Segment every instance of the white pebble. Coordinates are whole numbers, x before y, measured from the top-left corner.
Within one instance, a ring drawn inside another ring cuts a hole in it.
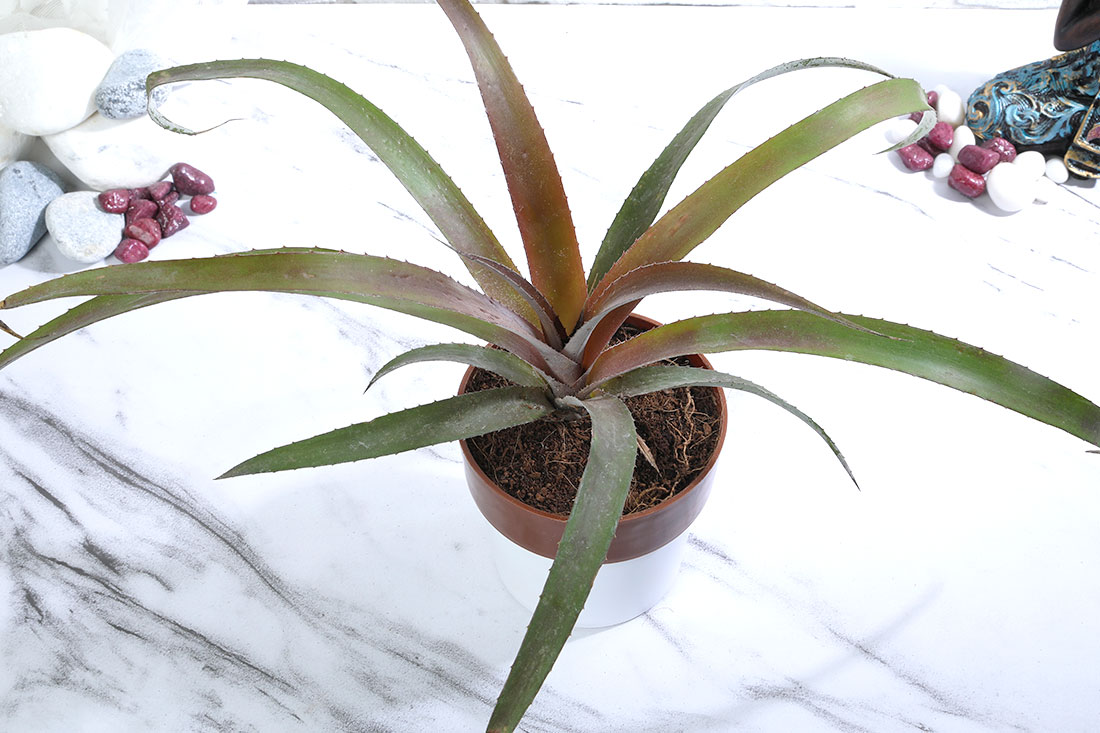
[[[938,121],[946,122],[954,127],[962,124],[965,118],[965,105],[960,95],[952,90],[948,89],[940,93],[936,105],[936,110]]]
[[[1034,150],[1019,153],[1013,162],[1012,165],[1018,168],[1028,176],[1033,179],[1037,179],[1043,176],[1046,170],[1046,161],[1042,154]]]
[[[965,146],[975,144],[976,140],[975,136],[968,126],[964,125],[960,125],[954,128],[953,141],[948,151],[953,160],[957,160],[959,151]]]
[[[45,212],[45,223],[60,253],[70,259],[87,264],[98,262],[111,254],[120,242],[124,219],[124,215],[104,212],[98,203],[98,194],[93,191],[80,191],[62,195],[51,202]]]
[[[931,91],[937,92],[937,95],[941,95],[945,92],[951,91],[950,87],[945,84],[940,83],[934,86]]]
[[[940,153],[935,157],[931,171],[933,176],[938,179],[948,178],[956,162],[949,153]]]
[[[1057,193],[1059,186],[1052,180],[1044,176],[1039,178],[1036,183],[1035,202],[1041,204],[1046,204],[1050,202]]]
[[[69,28],[58,27],[32,31],[22,31],[0,35],[0,117],[6,127],[27,135],[45,135],[59,132],[77,125],[94,112],[93,94],[114,58],[109,48],[91,36]]]
[[[988,174],[986,180],[986,189],[993,203],[1000,209],[1006,212],[1013,212],[1020,211],[1035,200],[1037,187],[1037,177],[1032,177],[1027,168],[1021,168],[1014,164],[1006,164],[1002,163],[995,166]]]
[[[917,127],[917,123],[907,118],[899,118],[889,122],[885,134],[887,141],[892,145],[900,142],[912,134]]]
[[[1063,184],[1067,182],[1069,178],[1069,173],[1067,168],[1062,159],[1056,157],[1052,157],[1046,160],[1045,169],[1045,177],[1056,184]]]

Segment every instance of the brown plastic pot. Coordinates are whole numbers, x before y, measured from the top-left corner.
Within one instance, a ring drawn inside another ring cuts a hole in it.
[[[681,535],[692,523],[701,511],[712,488],[715,462],[724,442],[727,426],[727,407],[722,388],[714,388],[718,391],[720,419],[717,444],[703,471],[682,491],[654,507],[626,516],[620,521],[606,559],[607,563],[621,562],[646,555],[664,546]],[[522,547],[546,558],[554,558],[566,524],[566,518],[534,508],[511,496],[491,480],[474,460],[465,441],[460,441],[468,486],[477,506],[486,518],[501,534]],[[656,321],[634,314],[627,319],[627,324],[646,330],[659,325]],[[700,354],[687,357],[693,366],[711,369],[710,363]],[[471,366],[460,383],[459,394],[463,394],[474,370]]]

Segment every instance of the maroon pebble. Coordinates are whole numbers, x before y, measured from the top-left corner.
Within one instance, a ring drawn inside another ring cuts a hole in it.
[[[985,174],[1000,162],[1000,156],[996,151],[979,147],[975,145],[967,145],[959,150],[957,158],[958,163],[977,174]]]
[[[159,206],[156,216],[156,221],[160,226],[162,238],[168,238],[189,225],[189,221],[183,211],[176,204],[165,203]]]
[[[927,138],[933,148],[940,152],[946,151],[950,148],[953,141],[954,130],[950,124],[946,122],[937,122],[927,136]]]
[[[127,225],[139,219],[155,217],[158,207],[156,203],[148,199],[137,199],[132,201],[126,212],[126,219],[125,221]]]
[[[159,201],[165,198],[172,190],[172,183],[168,181],[161,181],[151,185],[147,189],[151,198],[155,201]]]
[[[136,188],[131,189],[131,200],[149,200],[152,198],[147,187]]]
[[[961,164],[956,164],[953,168],[948,178],[948,182],[949,186],[965,196],[971,198],[975,198],[983,193],[986,186],[985,179],[980,175]]]
[[[193,197],[189,203],[191,211],[196,214],[206,214],[213,210],[217,205],[217,200],[212,196],[204,194],[200,194]]]
[[[117,188],[101,192],[98,197],[99,202],[104,211],[111,213],[124,213],[130,205],[131,193],[129,189],[121,188]]]
[[[183,195],[192,196],[212,193],[215,189],[214,183],[210,177],[196,168],[186,163],[177,163],[169,169],[177,190]]]
[[[929,91],[926,95],[927,102],[930,107],[935,108],[938,101],[939,96],[938,92],[934,91]]]
[[[153,218],[141,218],[127,225],[124,231],[124,236],[141,241],[150,250],[159,243],[162,237],[160,225]]]
[[[918,144],[912,144],[902,148],[897,151],[902,160],[903,164],[911,171],[921,171],[926,170],[932,167],[934,158],[931,153],[923,148]]]
[[[941,151],[931,143],[928,136],[926,136],[918,140],[916,144],[929,153],[934,157]]]
[[[149,250],[142,242],[135,239],[127,238],[122,240],[114,252],[115,257],[124,263],[131,263],[138,262],[147,258],[149,254]]]
[[[1001,162],[1011,163],[1017,156],[1017,151],[1013,143],[1002,137],[995,137],[982,143],[981,147],[987,149],[997,152]]]

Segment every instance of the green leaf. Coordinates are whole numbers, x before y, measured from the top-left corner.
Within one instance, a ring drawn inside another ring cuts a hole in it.
[[[758,74],[724,91],[712,99],[696,113],[643,174],[624,202],[610,227],[596,256],[588,278],[588,289],[592,291],[614,263],[654,221],[681,167],[718,114],[732,97],[751,85],[788,72],[820,67],[844,67],[869,71],[889,77],[893,76],[877,67],[849,59],[834,57],[818,57],[783,63]]]
[[[603,383],[599,391],[615,394],[621,398],[681,387],[705,386],[729,388],[758,396],[782,408],[808,425],[825,441],[858,489],[858,483],[849,465],[836,444],[818,423],[797,408],[765,388],[746,379],[708,369],[666,365],[654,365],[639,368]]]
[[[595,361],[586,379],[593,387],[635,368],[677,355],[755,349],[814,354],[879,366],[920,377],[976,396],[1058,428],[1100,447],[1100,407],[1065,387],[1018,364],[974,346],[907,325],[849,314],[844,317],[880,335],[850,328],[800,311],[762,311],[702,316],[657,327],[609,349]]]
[[[637,438],[632,418],[626,406],[616,398],[608,395],[581,401],[566,397],[567,403],[586,409],[592,420],[592,439],[588,459],[578,490],[577,497],[540,599],[487,728],[493,732],[513,731],[537,693],[573,629],[596,575],[606,556],[625,503],[635,465]]]
[[[571,332],[578,319],[587,292],[576,233],[556,163],[534,111],[510,64],[486,26],[467,0],[439,0],[439,4],[453,24],[469,56],[494,136],[525,249],[533,283],[547,298],[567,331]]]
[[[254,457],[229,470],[219,478],[338,464],[394,454],[431,445],[468,438],[534,421],[552,412],[553,408],[542,389],[526,387],[505,387],[466,394],[385,415],[368,422],[350,426],[277,448]]]
[[[389,373],[409,364],[430,361],[452,361],[474,366],[493,372],[521,386],[547,389],[549,385],[546,377],[525,361],[503,350],[467,344],[438,344],[416,348],[395,357],[378,369],[368,384],[368,390],[382,377]]]
[[[918,83],[907,79],[890,79],[862,89],[830,105],[797,123],[740,157],[666,213],[629,247],[594,288],[596,294],[616,279],[637,267],[658,262],[680,260],[707,238],[747,201],[782,177],[863,130],[881,121],[914,111],[927,109],[925,95]]]
[[[476,255],[460,254],[464,258],[469,259],[494,271],[513,287],[518,295],[530,305],[538,318],[544,338],[552,348],[560,349],[566,336],[563,326],[555,314],[551,305],[539,291],[519,274],[494,261]]]
[[[850,321],[787,290],[750,275],[715,265],[689,262],[663,262],[637,268],[619,278],[602,290],[599,295],[589,299],[583,323],[567,346],[564,353],[579,360],[586,350],[586,342],[605,318],[608,322],[600,329],[601,335],[591,337],[595,345],[603,348],[624,319],[608,317],[622,311],[622,306],[630,304],[631,310],[646,296],[665,292],[699,290],[730,292],[759,298],[806,311],[855,327]]]
[[[40,347],[68,334],[95,323],[130,311],[200,293],[157,293],[134,296],[122,295],[100,296],[81,304],[45,324],[7,348],[0,353],[0,369]]]
[[[514,263],[470,202],[422,146],[381,110],[345,85],[309,68],[288,62],[266,59],[242,59],[199,63],[156,71],[148,76],[146,86],[149,97],[158,86],[175,82],[245,77],[271,81],[292,89],[318,102],[339,118],[376,154],[408,191],[456,250],[489,258],[515,270]],[[476,264],[468,264],[468,269],[485,292],[522,315],[533,318],[524,302],[494,273]],[[168,120],[150,103],[149,114],[161,127],[185,134],[197,134]]]
[[[316,249],[260,251],[198,259],[139,263],[78,272],[30,287],[0,302],[2,309],[68,296],[174,293],[202,294],[211,292],[264,291],[323,296],[375,305],[452,326],[507,349],[565,382],[578,371],[577,365],[543,343],[537,330],[528,322],[504,306],[434,270],[386,258]],[[107,307],[116,310],[122,301],[112,301]]]

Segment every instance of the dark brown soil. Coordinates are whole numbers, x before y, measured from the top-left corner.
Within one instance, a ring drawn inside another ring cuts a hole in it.
[[[657,464],[656,470],[639,451],[624,514],[641,511],[653,506],[683,490],[702,470],[715,449],[719,437],[718,392],[717,388],[693,387],[646,394],[624,400],[633,415],[638,434]],[[591,425],[587,417],[571,421],[552,415],[535,422],[466,440],[472,455],[486,474],[511,495],[533,507],[561,515],[569,515],[588,456]],[[467,392],[507,385],[507,381],[495,374],[478,369],[467,387]]]

